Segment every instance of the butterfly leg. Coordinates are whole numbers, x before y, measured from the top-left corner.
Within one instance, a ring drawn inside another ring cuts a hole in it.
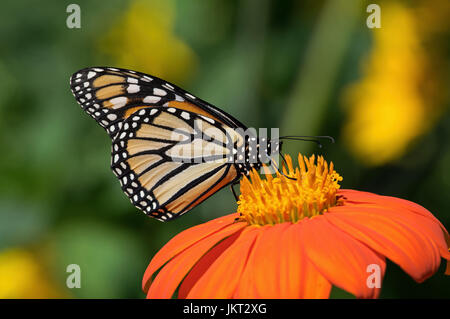
[[[235,198],[236,202],[238,202],[239,198],[236,193],[235,189],[234,188],[235,185],[239,184],[239,181],[235,182],[230,185],[230,188]],[[238,218],[235,218],[234,222],[237,222],[241,221],[240,218],[241,217],[236,217]]]
[[[234,188],[234,185],[238,184],[239,182],[235,183],[232,183],[230,186],[230,188],[235,198],[236,202],[239,200],[239,197],[238,197]]]

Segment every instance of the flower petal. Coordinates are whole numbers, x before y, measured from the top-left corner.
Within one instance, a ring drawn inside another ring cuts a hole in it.
[[[281,298],[279,289],[280,263],[282,257],[280,254],[280,247],[284,244],[281,240],[282,235],[284,230],[289,227],[290,223],[281,223],[283,224],[269,225],[260,228],[261,233],[256,240],[247,262],[235,294],[234,298],[264,298],[268,299]]]
[[[399,265],[402,269],[419,282],[423,281],[437,271],[440,263],[440,256],[439,249],[432,239],[439,238],[439,233],[443,240],[442,232],[438,225],[433,223],[430,219],[417,215],[408,215],[404,216],[396,210],[386,208],[358,206],[354,206],[348,206],[334,207],[330,212],[325,215],[330,222],[352,236],[393,261]]]
[[[199,259],[212,247],[220,241],[229,236],[239,231],[246,226],[246,223],[236,223],[228,226],[199,241],[182,252],[169,261],[159,272],[149,287],[148,291],[147,298],[171,298],[174,292],[184,277]],[[146,278],[151,278],[147,274]]]
[[[249,259],[233,298],[328,298],[331,288],[331,284],[319,273],[306,256],[299,238],[300,224],[285,223],[265,228],[261,236],[259,236],[250,254]]]
[[[168,261],[175,256],[190,246],[231,224],[232,224],[237,216],[237,214],[230,214],[190,228],[180,233],[174,237],[164,246],[158,251],[152,259],[145,272],[143,279],[143,289],[146,293],[151,282],[152,275]]]
[[[281,267],[281,274],[285,274],[280,278],[280,287],[282,294],[286,298],[291,295],[296,295],[292,293],[298,290],[298,298],[313,299],[321,299],[328,298],[332,287],[331,283],[320,273],[307,256],[304,247],[304,243],[301,242],[300,234],[302,230],[303,223],[296,223],[291,226],[284,232],[282,241],[287,244],[281,246],[282,254],[288,257],[282,259]]]
[[[449,246],[450,248],[450,235],[439,220],[425,208],[415,203],[403,199],[364,192],[352,190],[342,190],[342,195],[346,196],[345,206],[357,205],[358,206],[370,204],[375,205],[378,207],[387,207],[394,208],[401,212],[409,219],[413,219],[419,215],[428,219],[428,222],[421,218],[418,224],[425,223],[429,226],[427,227],[421,227],[423,231],[432,230],[426,233],[433,238],[433,242],[438,245],[442,257],[450,260]],[[438,229],[430,223],[435,224],[440,227],[441,231],[437,230]],[[413,214],[415,216],[408,215],[407,213]]]
[[[368,269],[369,265],[375,264],[379,266],[381,271],[380,278],[384,277],[385,265],[385,259],[343,231],[329,223],[324,215],[302,220],[302,228],[300,234],[300,240],[303,244],[306,254],[320,273],[333,284],[361,298],[374,298],[378,296],[380,288],[370,288],[366,282],[369,276]]]
[[[193,286],[187,295],[187,298],[231,298],[239,281],[250,251],[256,238],[261,234],[261,227],[246,227],[234,243],[227,248],[209,267]]]
[[[240,236],[241,232],[237,232],[232,235],[228,237],[209,250],[194,266],[191,271],[187,274],[185,278],[181,284],[178,291],[178,298],[182,299],[187,298],[188,293],[191,289],[206,271],[212,264],[228,247],[234,243],[236,239]]]
[[[347,198],[346,202],[347,204],[354,203],[358,204],[365,203],[379,204],[382,203],[386,206],[401,208],[406,209],[416,214],[418,214],[431,219],[437,223],[445,230],[444,226],[440,222],[434,215],[425,208],[413,202],[403,199],[389,196],[385,196],[367,192],[348,189],[342,189],[338,191],[338,195],[343,195]]]

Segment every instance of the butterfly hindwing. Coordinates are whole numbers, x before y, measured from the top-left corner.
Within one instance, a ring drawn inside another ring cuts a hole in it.
[[[135,112],[123,122],[122,128],[113,140],[111,166],[113,171],[119,179],[123,190],[135,206],[147,214],[160,220],[166,221],[179,216],[191,209],[220,189],[239,178],[236,168],[232,160],[237,141],[242,141],[235,131],[222,123],[200,114],[172,107],[157,106],[150,108],[145,108]]]

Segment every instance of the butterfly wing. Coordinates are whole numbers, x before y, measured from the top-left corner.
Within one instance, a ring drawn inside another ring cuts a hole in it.
[[[123,190],[135,206],[151,216],[164,221],[172,219],[185,213],[222,188],[240,177],[237,167],[223,157],[233,150],[226,151],[222,145],[228,144],[238,149],[244,144],[243,137],[232,129],[241,128],[245,130],[245,126],[232,116],[176,86],[159,78],[135,71],[108,67],[92,67],[83,69],[73,74],[70,80],[71,89],[78,103],[92,117],[107,131],[113,141],[112,160],[111,165],[114,172],[119,179]],[[206,141],[204,131],[200,127],[208,127],[211,141]],[[152,122],[162,121],[161,126]],[[209,155],[213,148],[215,154]],[[177,152],[183,154],[177,157]]]
[[[232,160],[237,147],[241,146],[243,141],[241,136],[227,125],[198,113],[172,107],[159,107],[141,109],[124,121],[122,128],[113,141],[111,166],[113,171],[119,179],[123,190],[135,206],[154,218],[165,221],[178,217],[185,213],[222,188],[239,178],[236,168]]]
[[[105,128],[111,138],[115,137],[120,130],[125,120],[138,110],[155,106],[174,107],[206,116],[231,127],[246,127],[232,116],[187,92],[173,84],[153,76],[130,70],[107,67],[92,67],[83,69],[73,74],[70,80],[71,90],[77,101],[86,112]]]

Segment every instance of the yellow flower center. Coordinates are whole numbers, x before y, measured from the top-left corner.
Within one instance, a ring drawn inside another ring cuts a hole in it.
[[[274,178],[271,174],[266,174],[266,179],[262,179],[254,169],[250,174],[250,179],[243,177],[240,186],[241,193],[238,204],[239,220],[252,225],[273,225],[278,223],[289,222],[295,223],[306,217],[312,217],[323,213],[330,207],[341,204],[336,195],[340,187],[338,183],[343,178],[333,169],[333,163],[328,164],[321,155],[316,160],[313,154],[309,159],[299,154],[298,158],[299,168],[293,168],[291,156],[286,155],[287,169],[283,167],[283,175],[278,172]]]

